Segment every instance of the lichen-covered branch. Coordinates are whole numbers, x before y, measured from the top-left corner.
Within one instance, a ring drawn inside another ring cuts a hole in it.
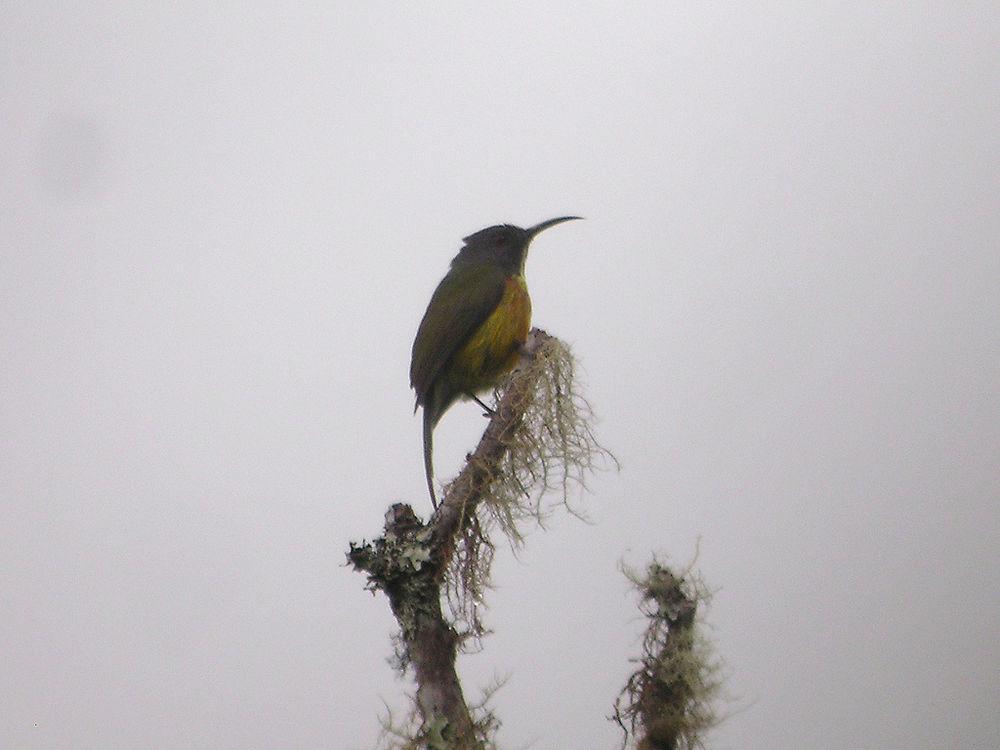
[[[573,483],[583,484],[583,476],[599,455],[614,459],[596,443],[591,432],[589,407],[573,390],[573,359],[563,343],[536,328],[531,331],[519,364],[505,382],[485,432],[460,474],[447,487],[441,504],[426,524],[405,504],[394,505],[387,513],[383,536],[373,541],[352,544],[347,557],[357,570],[367,574],[369,589],[385,592],[400,627],[399,663],[402,668],[412,667],[418,685],[416,698],[420,729],[411,746],[443,750],[479,750],[491,747],[489,736],[498,722],[487,712],[476,720],[468,708],[455,668],[456,655],[465,638],[476,638],[483,632],[476,608],[488,583],[493,547],[487,532],[497,525],[514,545],[521,543],[523,519],[543,520],[542,495],[554,485],[563,488],[562,504],[568,504],[568,487]],[[450,607],[450,618],[442,610],[442,598]]]
[[[708,642],[698,632],[698,606],[707,600],[708,594],[699,580],[688,571],[680,575],[654,560],[643,575],[626,569],[625,573],[641,595],[640,608],[647,621],[639,667],[627,682],[615,704],[614,717],[625,733],[624,747],[634,747],[638,750],[687,750],[701,746],[705,731],[717,723],[712,703],[720,688],[718,663],[713,659]]]
[[[455,668],[456,645],[459,637],[444,617],[441,608],[440,576],[442,551],[432,543],[434,536],[433,526],[423,524],[408,505],[396,504],[386,513],[385,534],[374,542],[351,546],[348,556],[355,568],[368,574],[368,587],[385,593],[399,625],[402,646],[401,665],[413,667],[417,683],[417,703],[422,719],[421,732],[424,746],[436,750],[463,750],[477,748],[472,721]]]

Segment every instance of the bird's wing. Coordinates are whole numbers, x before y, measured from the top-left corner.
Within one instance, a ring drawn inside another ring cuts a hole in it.
[[[449,358],[462,347],[494,310],[503,296],[507,275],[503,269],[482,265],[454,267],[442,280],[433,294],[418,330],[413,346],[410,373],[411,386],[416,390],[418,405],[424,404],[426,396]]]

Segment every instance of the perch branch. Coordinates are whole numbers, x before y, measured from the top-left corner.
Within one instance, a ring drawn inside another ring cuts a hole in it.
[[[531,331],[522,352],[521,364],[511,376],[478,446],[457,478],[450,484],[440,506],[425,525],[407,504],[394,504],[387,513],[383,536],[371,542],[352,543],[347,557],[356,569],[367,574],[369,589],[383,591],[400,626],[401,642],[400,664],[413,667],[417,686],[417,705],[421,722],[419,742],[435,750],[477,750],[484,747],[483,733],[471,716],[454,664],[462,638],[443,614],[441,604],[442,584],[461,535],[476,521],[476,509],[493,482],[501,473],[505,456],[532,400],[535,378],[526,366],[552,337],[536,328]]]

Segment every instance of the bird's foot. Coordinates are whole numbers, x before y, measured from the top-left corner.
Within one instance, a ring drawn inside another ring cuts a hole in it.
[[[484,417],[493,417],[496,411],[487,405],[474,394],[469,394],[472,399],[485,410]]]

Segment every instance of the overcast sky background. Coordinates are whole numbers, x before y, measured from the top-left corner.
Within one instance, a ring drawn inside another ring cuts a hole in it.
[[[617,748],[619,730],[605,719],[638,651],[641,626],[618,561],[642,566],[654,552],[683,567],[700,547],[698,567],[717,592],[707,620],[728,674],[729,718],[710,738],[713,748],[1000,748],[1000,410],[999,25],[997,3],[478,4],[326,3],[299,5],[5,2],[0,25],[0,743],[2,748],[371,748],[384,700],[398,707],[407,689],[386,664],[394,625],[386,604],[343,564],[348,541],[378,534],[386,506],[400,499],[428,511],[408,370],[411,341],[427,301],[464,235],[495,222],[525,225],[568,213],[587,217],[540,235],[527,262],[536,323],[573,346],[602,440],[623,466],[595,476],[582,503],[593,524],[558,514],[547,531],[533,533],[520,560],[499,554],[485,651],[460,662],[470,699],[496,676],[511,676],[495,700],[504,748]],[[441,421],[435,442],[439,478],[452,475],[484,426],[476,406],[458,405]]]

